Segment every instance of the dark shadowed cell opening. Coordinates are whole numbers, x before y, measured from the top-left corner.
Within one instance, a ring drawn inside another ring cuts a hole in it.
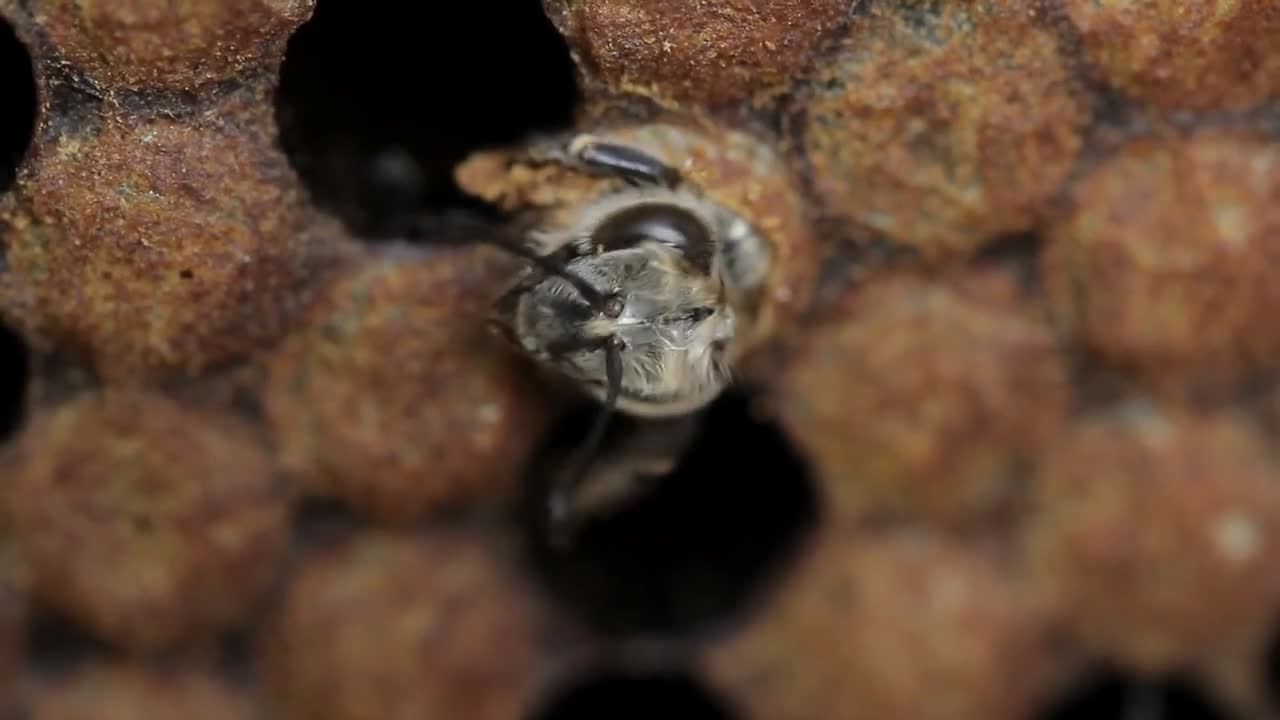
[[[312,547],[332,544],[344,540],[365,527],[365,523],[357,516],[349,506],[339,500],[328,498],[306,497],[294,504],[292,518],[294,535],[302,546]]]
[[[109,657],[112,653],[108,645],[91,634],[88,630],[65,615],[46,606],[39,605],[33,609],[32,618],[27,625],[28,664],[32,670],[42,674],[66,672],[82,663]]]
[[[30,372],[28,349],[22,337],[7,326],[0,324],[0,441],[6,440],[20,427],[24,414],[28,381]]]
[[[1280,708],[1280,617],[1273,627],[1261,670],[1263,674],[1262,679],[1271,702],[1275,707]]]
[[[16,168],[28,149],[32,138],[36,112],[37,94],[31,58],[27,50],[14,33],[13,27],[0,19],[0,187],[0,194],[9,189],[16,175]]]
[[[754,418],[746,398],[731,393],[712,405],[693,444],[678,466],[646,493],[585,521],[564,550],[551,543],[545,520],[548,467],[584,440],[594,409],[569,419],[552,434],[542,460],[533,464],[524,511],[535,568],[553,595],[593,628],[617,639],[686,639],[733,619],[778,572],[817,519],[817,499],[804,464],[773,424]],[[616,422],[614,431],[626,433],[626,421]]]
[[[1110,669],[1100,669],[1069,689],[1038,716],[1036,720],[1235,720],[1235,716],[1222,707],[1201,686],[1186,678],[1142,678]]]
[[[665,718],[678,718],[692,720],[733,720],[733,716],[723,704],[692,678],[683,674],[636,675],[608,672],[593,675],[567,687],[552,697],[546,705],[530,716],[529,720],[598,720],[606,718],[613,720],[651,720]]]
[[[982,248],[977,254],[975,260],[981,266],[991,266],[1006,269],[1016,276],[1024,289],[1030,292],[1041,290],[1038,264],[1044,243],[1040,236],[1032,233],[1023,233],[997,238]]]
[[[319,0],[312,19],[297,31],[288,46],[277,101],[282,146],[318,204],[340,217],[352,230],[373,240],[400,235],[406,214],[461,205],[482,208],[461,194],[453,182],[452,170],[459,161],[478,148],[514,142],[532,134],[568,127],[577,96],[573,66],[566,43],[543,13],[540,0],[486,0],[427,2],[392,0]]]

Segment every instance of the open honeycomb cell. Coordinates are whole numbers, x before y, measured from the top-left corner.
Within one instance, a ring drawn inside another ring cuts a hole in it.
[[[0,193],[4,193],[11,185],[15,178],[17,166],[29,148],[36,112],[36,90],[31,58],[15,33],[13,27],[0,16],[0,90],[5,98],[6,111],[0,118]]]
[[[1280,324],[1274,320],[1280,213],[1280,12],[1269,0],[630,0],[492,0],[467,3],[359,3],[354,0],[0,0],[0,358],[12,361],[0,381],[0,717],[333,720],[439,717],[513,720],[696,714],[719,720],[1133,717],[1131,696],[1160,696],[1167,717],[1273,718],[1280,712],[1280,594]],[[584,439],[597,407],[519,357],[486,323],[522,261],[488,247],[541,221],[568,222],[614,180],[514,158],[574,131],[637,145],[667,162],[770,239],[773,259],[733,391],[689,422],[689,454],[661,462],[608,455],[645,445],[615,418],[602,474],[665,467],[622,506],[595,514],[568,550],[546,539],[547,486]]]

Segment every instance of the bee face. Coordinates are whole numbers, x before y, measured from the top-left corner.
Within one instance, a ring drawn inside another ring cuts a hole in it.
[[[543,275],[516,287],[506,301],[514,334],[525,350],[559,372],[575,380],[600,399],[606,394],[605,346],[612,338],[618,342],[622,367],[619,408],[636,415],[674,415],[704,404],[722,389],[729,379],[727,352],[735,330],[735,312],[725,303],[722,283],[710,272],[711,256],[685,253],[688,232],[708,232],[699,225],[678,226],[665,218],[684,224],[697,221],[673,208],[647,206],[627,210],[605,224],[609,232],[597,235],[597,250],[574,258],[565,263],[564,270],[609,297],[609,308],[594,308],[569,281],[558,275]]]
[[[527,243],[542,261],[531,267],[499,303],[497,318],[506,335],[532,356],[603,401],[609,395],[609,357],[619,364],[616,407],[629,414],[652,417],[686,414],[711,402],[727,384],[745,317],[737,304],[763,276],[761,266],[768,260],[764,242],[745,221],[683,181],[675,171],[633,148],[578,141],[562,161],[587,163],[587,170],[623,176],[627,185],[588,199],[551,226],[539,226],[530,233]]]

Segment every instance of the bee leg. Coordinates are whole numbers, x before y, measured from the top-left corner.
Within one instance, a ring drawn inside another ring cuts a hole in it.
[[[645,152],[629,146],[600,140],[590,135],[578,135],[568,145],[569,157],[586,167],[595,171],[619,176],[630,183],[674,187],[682,181],[680,173],[674,168]]]
[[[659,185],[673,188],[684,181],[679,171],[646,152],[624,144],[606,141],[589,134],[577,134],[569,136],[547,137],[531,143],[525,147],[524,153],[527,160],[534,163],[553,163],[578,167],[595,173],[620,177],[632,185]]]
[[[610,459],[589,475],[571,499],[571,513],[580,518],[601,514],[635,499],[653,489],[661,478],[671,473],[677,465],[679,458],[668,453],[650,454],[627,452]]]
[[[616,443],[587,470],[576,484],[560,483],[553,491],[551,501],[552,541],[560,547],[568,546],[583,521],[625,506],[657,488],[676,468],[694,441],[701,426],[701,413],[676,418],[653,420],[634,420]]]
[[[605,352],[607,389],[604,403],[597,415],[586,440],[580,449],[582,453],[573,465],[572,471],[558,478],[552,488],[548,506],[552,544],[563,549],[569,544],[577,522],[571,511],[572,500],[583,480],[593,468],[598,454],[603,445],[611,420],[616,413],[622,387],[623,375],[622,357],[623,341],[618,335],[611,335],[603,341],[602,348]]]

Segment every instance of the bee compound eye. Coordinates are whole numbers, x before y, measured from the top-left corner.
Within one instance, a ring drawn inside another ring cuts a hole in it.
[[[593,235],[594,241],[608,251],[633,247],[643,242],[656,242],[674,249],[696,267],[705,271],[709,266],[713,245],[710,231],[702,220],[685,208],[665,203],[645,203],[629,207],[614,214],[598,227]]]

